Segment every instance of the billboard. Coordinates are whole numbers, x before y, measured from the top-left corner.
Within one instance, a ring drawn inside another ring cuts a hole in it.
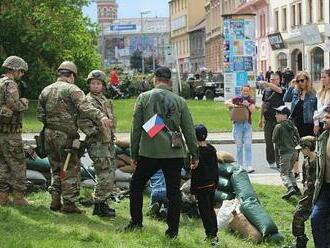
[[[255,15],[225,15],[224,17],[224,84],[225,98],[228,99],[236,95],[240,94],[240,90],[243,85],[247,85],[254,86],[256,74],[256,53],[255,30]]]
[[[110,31],[117,31],[115,32],[124,31],[132,31],[137,30],[137,25],[135,24],[114,24],[110,25]]]

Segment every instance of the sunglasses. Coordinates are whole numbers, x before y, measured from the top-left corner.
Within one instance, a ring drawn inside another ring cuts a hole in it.
[[[306,79],[307,78],[304,79],[296,80],[297,83],[304,83]]]

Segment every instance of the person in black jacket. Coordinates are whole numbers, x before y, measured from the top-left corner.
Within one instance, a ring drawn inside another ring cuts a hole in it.
[[[217,160],[216,149],[211,145],[206,142],[207,133],[207,129],[204,125],[200,124],[200,125],[195,126],[196,136],[198,141],[199,163],[198,167],[192,168],[191,177],[191,193],[195,195],[197,199],[198,203],[199,212],[202,219],[206,235],[206,241],[210,243],[213,246],[217,246],[219,241],[218,242],[217,231],[218,231],[216,215],[214,209],[214,198],[215,190],[217,187],[219,178],[218,173],[218,165]]]

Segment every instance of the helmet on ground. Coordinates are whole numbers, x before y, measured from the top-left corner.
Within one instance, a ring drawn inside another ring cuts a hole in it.
[[[3,61],[2,67],[7,68],[13,70],[20,70],[27,71],[28,69],[28,65],[21,57],[15,56],[8,56],[4,62]]]
[[[65,70],[69,71],[75,74],[76,77],[77,75],[77,68],[75,64],[73,62],[69,61],[64,61],[64,63],[63,61],[59,67],[58,66],[58,71]]]
[[[87,81],[88,84],[92,79],[96,79],[102,81],[105,85],[106,83],[106,76],[104,72],[100,70],[94,70],[92,71],[88,74]]]

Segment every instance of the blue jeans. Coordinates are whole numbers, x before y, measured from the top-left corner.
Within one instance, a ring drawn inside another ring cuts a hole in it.
[[[153,204],[157,202],[162,203],[163,203],[165,207],[167,207],[168,199],[167,201],[166,189],[166,185],[164,175],[162,170],[158,170],[150,179],[151,195],[151,204]]]
[[[318,248],[328,248],[329,242],[328,232],[327,228],[327,224],[329,220],[330,214],[330,183],[324,183],[322,187],[318,198],[313,209],[311,218],[312,232],[314,240],[315,247]]]
[[[251,124],[247,121],[243,122],[234,122],[233,129],[233,138],[235,142],[237,150],[236,153],[236,158],[238,165],[246,169],[248,166],[252,166],[252,128]],[[244,156],[244,163],[243,160],[243,154]]]

